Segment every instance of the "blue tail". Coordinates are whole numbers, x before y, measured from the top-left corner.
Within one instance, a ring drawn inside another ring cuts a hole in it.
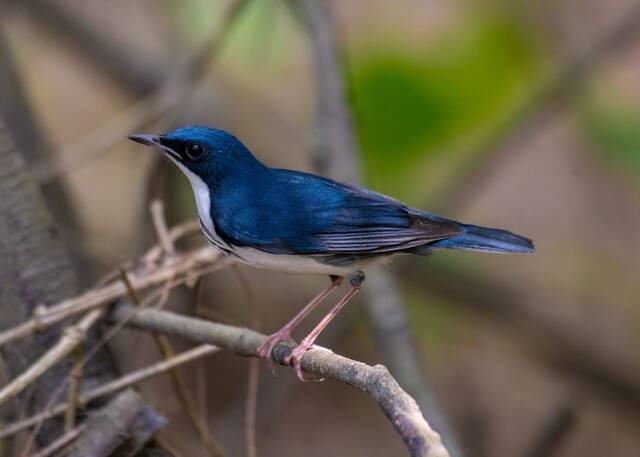
[[[483,252],[500,253],[532,253],[535,249],[533,243],[530,239],[520,236],[505,230],[489,228],[466,224],[460,224],[464,229],[464,234],[432,243],[431,248],[457,249]]]

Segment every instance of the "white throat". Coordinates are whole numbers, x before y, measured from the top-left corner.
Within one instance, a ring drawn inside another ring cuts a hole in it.
[[[212,232],[216,232],[214,226],[210,213],[210,192],[209,188],[201,178],[179,162],[171,158],[172,161],[178,166],[188,179],[191,185],[195,198],[198,214],[200,219],[207,229]]]

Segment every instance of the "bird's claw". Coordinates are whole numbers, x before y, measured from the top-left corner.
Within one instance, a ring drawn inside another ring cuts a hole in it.
[[[285,358],[285,364],[289,365],[293,367],[299,380],[303,382],[313,381],[316,382],[320,382],[324,380],[324,378],[316,378],[312,376],[307,378],[304,374],[302,370],[302,364],[301,366],[302,358],[306,353],[306,352],[313,347],[313,343],[303,340],[298,346],[293,349],[289,355]]]
[[[292,340],[290,333],[287,331],[278,331],[278,332],[271,334],[265,341],[257,350],[257,354],[261,357],[266,359],[269,368],[273,375],[277,376],[277,374],[274,363],[272,357],[273,351],[278,344],[283,341],[288,341]]]

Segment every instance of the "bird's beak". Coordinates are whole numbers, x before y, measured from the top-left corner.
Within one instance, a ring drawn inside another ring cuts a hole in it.
[[[128,138],[133,141],[147,146],[157,147],[164,151],[168,156],[175,160],[180,160],[180,156],[176,152],[162,144],[159,136],[155,135],[137,134],[129,135]]]
[[[133,141],[147,146],[153,146],[162,147],[159,136],[155,135],[137,134],[129,135],[128,138]]]

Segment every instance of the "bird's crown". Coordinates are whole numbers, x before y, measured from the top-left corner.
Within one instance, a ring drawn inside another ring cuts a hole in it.
[[[148,145],[158,147],[185,172],[189,171],[196,174],[211,186],[213,186],[226,176],[243,171],[261,170],[265,168],[235,136],[223,130],[205,126],[191,125],[158,136],[150,135],[131,135],[129,139]]]

